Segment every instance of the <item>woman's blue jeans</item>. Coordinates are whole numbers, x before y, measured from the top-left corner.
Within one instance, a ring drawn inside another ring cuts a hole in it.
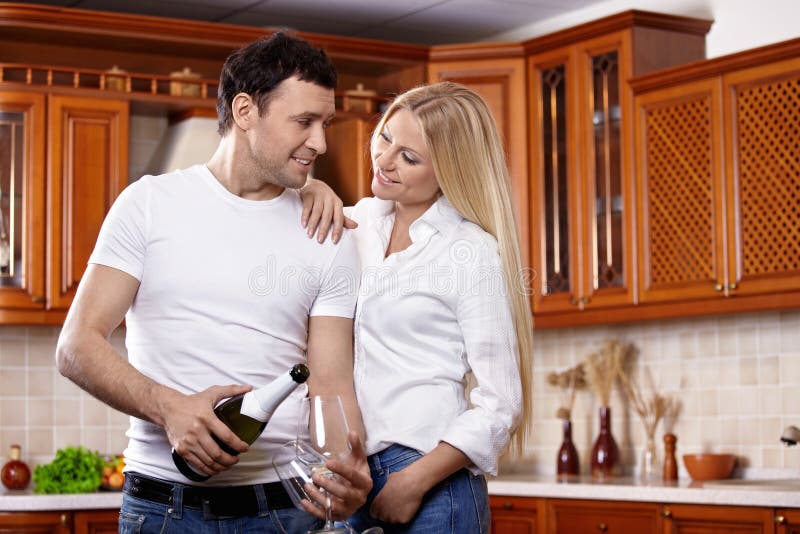
[[[486,481],[483,475],[473,475],[468,469],[462,469],[441,482],[427,493],[415,517],[408,524],[399,524],[385,523],[371,517],[369,511],[372,502],[385,484],[389,474],[400,471],[423,456],[413,449],[398,445],[393,445],[382,451],[369,457],[373,486],[366,503],[347,521],[358,533],[371,526],[381,526],[386,534],[483,534],[489,532],[490,516]]]

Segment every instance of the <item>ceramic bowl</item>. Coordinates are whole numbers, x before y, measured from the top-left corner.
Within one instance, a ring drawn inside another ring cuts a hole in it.
[[[701,454],[689,454],[683,455],[684,464],[692,479],[698,481],[726,479],[730,476],[736,462],[736,455],[729,454],[699,453]]]

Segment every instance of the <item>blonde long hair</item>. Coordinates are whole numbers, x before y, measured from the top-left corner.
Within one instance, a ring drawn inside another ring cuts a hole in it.
[[[480,226],[497,240],[501,257],[507,292],[510,301],[519,352],[519,367],[523,396],[523,408],[519,426],[514,437],[514,451],[521,454],[529,429],[531,410],[532,356],[532,319],[527,289],[524,285],[523,269],[517,228],[514,215],[509,174],[501,139],[491,112],[482,97],[467,87],[451,82],[442,82],[415,88],[398,96],[384,114],[375,130],[376,134],[383,131],[386,121],[401,108],[412,112],[419,122],[426,145],[430,151],[435,174],[442,192],[454,208],[466,219]]]

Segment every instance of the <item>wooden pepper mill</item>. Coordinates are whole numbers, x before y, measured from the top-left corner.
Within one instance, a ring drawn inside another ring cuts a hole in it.
[[[675,453],[677,438],[674,434],[668,433],[664,435],[663,439],[665,446],[665,455],[663,471],[663,481],[674,481],[678,479],[678,468]]]

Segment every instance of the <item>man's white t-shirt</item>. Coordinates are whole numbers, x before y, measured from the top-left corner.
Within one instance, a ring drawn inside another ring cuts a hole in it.
[[[308,238],[300,223],[302,203],[296,190],[287,189],[275,199],[264,201],[247,200],[230,193],[203,164],[159,176],[145,176],[125,189],[109,212],[89,262],[122,270],[140,281],[140,287],[126,318],[126,345],[130,364],[152,379],[189,395],[215,385],[244,384],[261,387],[306,359],[308,316],[353,317],[359,284],[358,258],[354,242],[346,233],[338,245]],[[302,385],[276,411],[262,435],[234,467],[211,478],[206,485],[252,484],[278,480],[271,464],[276,447],[297,437],[299,401],[308,390]],[[170,445],[163,428],[132,416],[125,453],[127,469],[166,480],[188,483],[173,464]]]

